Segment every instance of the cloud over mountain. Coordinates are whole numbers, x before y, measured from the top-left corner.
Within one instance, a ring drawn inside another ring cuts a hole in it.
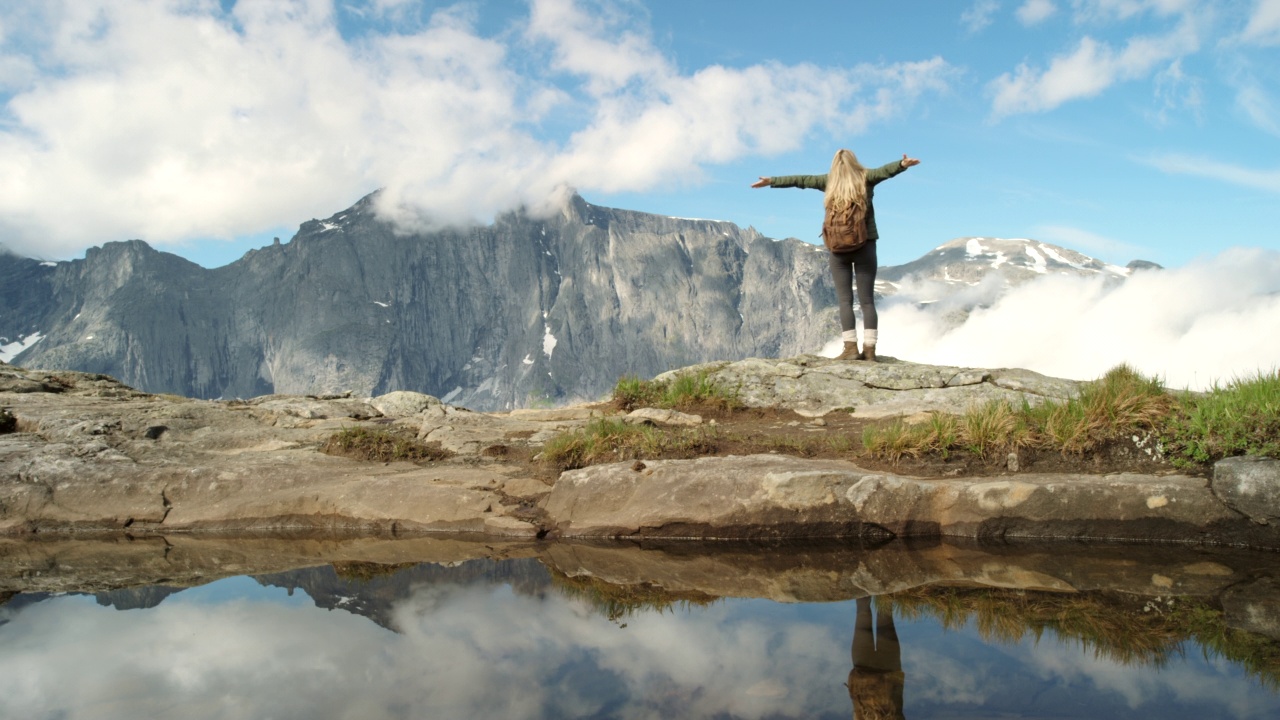
[[[839,67],[766,62],[740,67],[680,68],[651,40],[647,24],[612,5],[607,13],[570,0],[533,0],[528,14],[503,32],[480,32],[474,10],[456,5],[391,31],[346,32],[329,0],[240,0],[228,9],[213,1],[89,0],[73,3],[15,0],[0,27],[0,234],[17,251],[61,258],[103,241],[140,236],[160,246],[196,237],[245,235],[278,226],[282,218],[317,216],[381,186],[384,214],[415,227],[482,220],[520,204],[538,205],[564,187],[604,191],[644,190],[672,177],[695,182],[706,165],[794,149],[814,130],[849,135],[903,112],[919,95],[944,88],[955,70],[940,58]],[[405,4],[383,0],[354,9],[375,17],[409,13]]]

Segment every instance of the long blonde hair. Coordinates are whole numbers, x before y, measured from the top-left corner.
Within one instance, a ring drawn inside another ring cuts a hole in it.
[[[840,149],[834,156],[828,176],[824,198],[824,207],[834,215],[852,212],[853,218],[859,225],[865,217],[867,205],[866,168],[860,164],[854,153],[847,149]]]

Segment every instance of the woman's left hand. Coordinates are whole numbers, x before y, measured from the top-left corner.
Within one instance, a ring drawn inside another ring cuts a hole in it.
[[[920,163],[920,159],[910,158],[905,154],[904,154],[901,161],[901,165],[904,169],[911,167]]]

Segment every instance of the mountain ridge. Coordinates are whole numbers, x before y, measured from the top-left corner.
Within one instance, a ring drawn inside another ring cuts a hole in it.
[[[625,373],[649,378],[666,370],[713,360],[787,356],[820,348],[836,331],[835,297],[823,248],[794,239],[775,240],[730,222],[679,218],[593,205],[574,194],[557,213],[539,217],[520,210],[498,216],[491,225],[403,234],[375,215],[372,194],[340,213],[304,222],[291,240],[252,250],[231,264],[209,270],[133,239],[90,249],[83,260],[52,263],[0,254],[0,345],[17,365],[105,373],[143,390],[206,398],[351,392],[367,396],[398,390],[420,391],[481,411],[597,399]],[[892,296],[903,276],[892,266],[881,269],[880,293]]]

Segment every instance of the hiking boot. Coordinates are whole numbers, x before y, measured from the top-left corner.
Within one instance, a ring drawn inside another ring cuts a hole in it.
[[[834,359],[841,360],[854,360],[861,359],[858,349],[857,343],[854,341],[845,341],[843,351]]]
[[[858,359],[870,362],[877,362],[875,346],[874,344],[864,344],[862,352],[858,357]]]

